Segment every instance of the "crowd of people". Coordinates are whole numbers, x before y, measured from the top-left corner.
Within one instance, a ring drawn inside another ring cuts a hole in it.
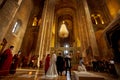
[[[70,76],[71,74],[71,70],[72,66],[71,63],[72,57],[68,54],[67,54],[63,56],[63,54],[62,53],[58,53],[58,55],[55,54],[57,53],[47,53],[47,54],[44,61],[40,61],[40,68],[44,68],[46,78],[47,77],[57,77],[58,75],[62,76],[63,75],[63,71],[65,72],[64,75],[67,75],[69,71]],[[21,63],[19,62],[21,51],[17,51],[19,52],[13,56],[12,49],[13,51],[14,46],[10,46],[9,48],[5,50],[1,55],[0,53],[0,76],[4,76],[10,74],[14,74],[16,73],[16,69]],[[116,74],[115,68],[114,65],[114,61],[112,60],[106,61],[108,60],[95,60],[95,58],[92,62],[92,65],[93,71],[102,72],[108,72],[112,74]],[[25,66],[30,67],[34,67],[36,66],[37,68],[37,63],[36,64],[35,62],[35,59],[37,62],[37,57],[36,59],[35,56],[31,58],[29,63],[28,65],[26,61],[27,61],[24,57],[22,60],[22,64],[23,68]],[[83,57],[80,57],[78,69],[78,71],[87,71],[86,66],[85,68],[84,62],[82,58]],[[35,64],[35,65],[34,66],[34,62]],[[44,67],[43,65],[44,62]]]
[[[57,77],[58,75],[62,76],[64,74],[62,74],[65,69],[65,73],[66,71],[65,75],[67,75],[68,70],[71,76],[71,57],[68,53],[64,58],[60,52],[58,56],[57,57],[55,53],[53,53],[50,58],[50,54],[47,54],[47,56],[45,60],[45,75],[48,77]]]
[[[100,72],[106,72],[116,75],[116,72],[114,64],[114,60],[113,59],[107,60],[98,60],[94,59],[92,62],[93,67],[93,71]]]
[[[13,56],[12,51],[14,48],[14,46],[10,46],[9,48],[5,50],[1,55],[0,53],[0,76],[5,76],[9,74],[15,74],[16,73],[16,69],[18,65],[18,63],[20,51],[18,51],[18,53]]]
[[[65,69],[66,73],[65,75],[67,75],[67,71],[68,69],[71,75],[71,57],[67,54],[64,58],[60,52],[58,56],[54,53],[52,54],[47,54],[45,61],[44,67],[45,71],[45,75],[48,77],[55,77],[59,75],[63,76],[62,75],[62,74]],[[18,53],[14,55],[13,55],[12,51],[14,48],[14,46],[10,46],[9,48],[5,50],[1,55],[0,53],[0,76],[5,76],[11,74],[15,74],[16,72],[17,67],[21,65],[20,60],[19,62],[20,58],[21,51],[18,51]],[[28,65],[25,59],[24,60],[22,59],[23,60],[22,63],[22,67],[27,66],[25,67],[33,66],[34,62],[32,58],[29,63]],[[40,61],[40,68],[41,66],[43,67],[42,61]]]

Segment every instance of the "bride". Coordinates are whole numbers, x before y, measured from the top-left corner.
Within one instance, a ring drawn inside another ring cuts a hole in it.
[[[46,74],[46,77],[57,77],[58,75],[56,67],[56,54],[52,54],[52,56],[50,60],[50,65]]]

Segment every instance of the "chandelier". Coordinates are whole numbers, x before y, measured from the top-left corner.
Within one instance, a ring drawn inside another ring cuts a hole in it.
[[[69,33],[65,24],[64,21],[63,22],[60,28],[59,33],[59,37],[63,38],[67,38],[69,34]]]

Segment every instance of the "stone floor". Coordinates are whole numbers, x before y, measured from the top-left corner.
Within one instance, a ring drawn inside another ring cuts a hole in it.
[[[17,70],[16,74],[12,75],[4,76],[0,76],[0,80],[76,80],[73,74],[72,75],[70,78],[69,73],[66,77],[64,74],[61,76],[56,77],[58,78],[49,78],[45,77],[44,72],[42,69],[38,70],[32,69],[17,69]],[[94,72],[89,72],[91,73],[99,75],[104,77],[105,79],[106,80],[120,80],[118,79],[114,76],[106,73]]]

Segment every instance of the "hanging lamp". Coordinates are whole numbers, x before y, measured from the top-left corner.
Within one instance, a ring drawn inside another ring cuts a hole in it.
[[[63,23],[61,25],[59,32],[59,37],[63,38],[67,38],[69,34],[69,32],[66,26],[64,20]]]

